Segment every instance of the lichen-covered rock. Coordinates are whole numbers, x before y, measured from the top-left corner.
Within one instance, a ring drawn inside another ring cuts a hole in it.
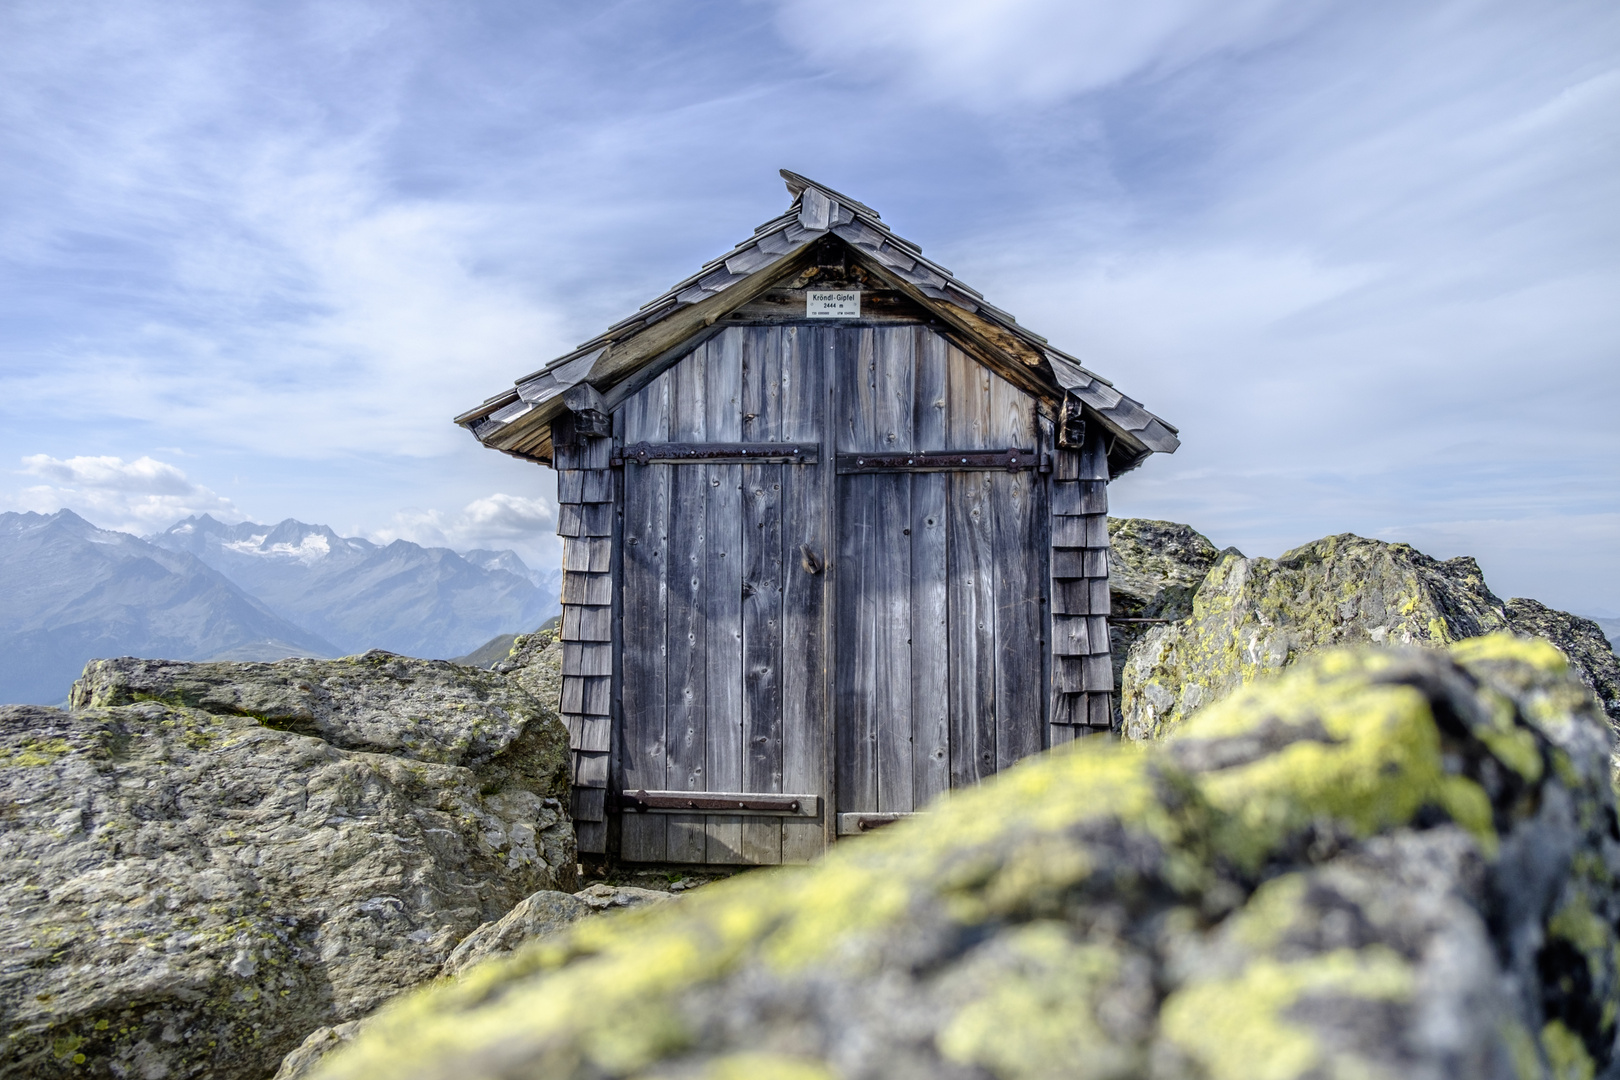
[[[1620,729],[1620,659],[1599,623],[1594,620],[1549,608],[1534,599],[1514,598],[1506,603],[1506,612],[1511,629],[1518,634],[1543,638],[1557,646],[1569,659],[1572,669],[1595,694],[1614,726]]]
[[[261,1080],[313,1029],[359,1018],[399,991],[433,976],[459,940],[539,889],[574,887],[575,859],[571,826],[544,769],[503,761],[562,738],[557,719],[520,692],[469,680],[458,687],[428,677],[444,665],[418,666],[372,657],[350,666],[371,671],[394,713],[367,711],[365,686],[343,674],[345,662],[175,665],[122,662],[96,664],[74,694],[80,710],[0,707],[0,938],[7,952],[0,973],[0,1074],[36,1077],[201,1077]],[[390,715],[410,722],[396,743],[387,732]]]
[[[817,866],[748,873],[672,904],[590,921],[388,1007],[353,1045],[322,1063],[323,1080],[637,1077],[948,1078],[1126,1077],[1289,1080],[1311,1077],[1465,1078],[1590,1077],[1613,1064],[1620,985],[1620,830],[1608,772],[1608,735],[1589,695],[1551,645],[1498,635],[1439,650],[1329,651],[1199,713],[1170,741],[1142,746],[1084,739],[936,804],[932,813],[837,847]]]
[[[485,779],[492,786],[516,785],[552,798],[567,795],[567,734],[552,714],[558,702],[534,697],[512,679],[444,661],[422,660],[377,650],[336,660],[289,659],[271,663],[197,663],[129,658],[90,661],[68,698],[72,708],[118,706],[147,700],[255,719],[269,727],[318,737],[340,749],[385,753],[404,758],[498,773]]]
[[[1108,518],[1110,542],[1109,577],[1112,622],[1109,627],[1115,690],[1114,710],[1116,728],[1122,720],[1118,695],[1125,663],[1134,645],[1151,629],[1152,624],[1129,621],[1140,619],[1185,619],[1192,614],[1193,597],[1211,567],[1222,554],[1206,537],[1184,524],[1152,519]]]
[[[494,665],[492,670],[504,676],[537,700],[554,709],[560,707],[561,683],[561,644],[557,634],[548,630],[539,630],[534,633],[517,637],[506,659]]]
[[[496,956],[511,952],[527,942],[553,932],[597,911],[593,905],[574,895],[556,890],[541,890],[524,899],[498,920],[484,924],[461,941],[446,960],[439,974],[454,977],[475,964]]]
[[[1124,734],[1139,739],[1164,735],[1193,712],[1260,675],[1282,669],[1308,653],[1333,646],[1360,643],[1441,645],[1502,630],[1540,635],[1539,623],[1515,619],[1508,606],[1488,589],[1476,562],[1468,556],[1438,561],[1407,545],[1386,543],[1346,534],[1314,541],[1273,560],[1222,553],[1196,591],[1189,617],[1180,622],[1152,628],[1135,643],[1125,661],[1120,685]],[[1591,684],[1583,651],[1569,657]]]
[[[320,1062],[337,1049],[353,1041],[368,1023],[367,1018],[330,1026],[324,1026],[311,1033],[301,1044],[284,1058],[272,1080],[304,1080],[313,1075]]]

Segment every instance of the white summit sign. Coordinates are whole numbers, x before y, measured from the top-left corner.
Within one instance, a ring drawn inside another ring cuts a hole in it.
[[[860,290],[807,290],[807,318],[860,318]]]

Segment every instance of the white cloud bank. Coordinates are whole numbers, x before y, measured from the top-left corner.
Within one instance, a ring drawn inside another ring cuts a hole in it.
[[[554,534],[556,517],[552,499],[495,493],[473,500],[459,511],[447,513],[436,509],[408,508],[397,513],[390,525],[373,533],[372,539],[385,543],[401,538],[425,546],[447,547],[458,551],[514,548],[531,568],[546,569],[557,566],[560,546]]]
[[[14,500],[20,509],[50,514],[67,507],[102,528],[125,531],[141,535],[158,531],[185,517],[206,513],[225,520],[240,520],[243,516],[230,499],[190,480],[181,469],[145,455],[130,462],[115,456],[82,456],[60,459],[42,453],[22,458],[23,474],[41,478],[49,483],[23,488]]]

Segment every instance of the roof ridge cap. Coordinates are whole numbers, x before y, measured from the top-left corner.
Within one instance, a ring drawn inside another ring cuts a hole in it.
[[[786,169],[780,169],[779,174],[786,184],[789,194],[798,200],[806,188],[814,188],[826,196],[839,202],[854,211],[870,215],[881,222],[881,215],[873,208],[818,182]]]

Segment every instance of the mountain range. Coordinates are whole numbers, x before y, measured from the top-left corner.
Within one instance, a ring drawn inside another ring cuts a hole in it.
[[[558,610],[556,577],[531,570],[513,551],[454,551],[398,541],[382,545],[290,519],[273,526],[247,522],[228,526],[206,515],[189,518],[147,539],[97,527],[68,510],[54,514],[0,513],[0,702],[47,703],[61,701],[87,659],[123,655],[177,659],[271,660],[293,655],[336,656],[378,648],[413,656],[445,659],[471,652],[498,634],[531,629]]]

